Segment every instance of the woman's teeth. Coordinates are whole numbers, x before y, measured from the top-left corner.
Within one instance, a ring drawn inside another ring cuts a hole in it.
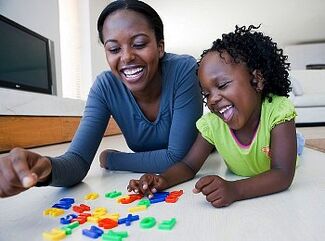
[[[132,78],[137,76],[139,73],[143,71],[143,68],[135,68],[131,69],[126,69],[123,71],[124,75],[128,78]]]

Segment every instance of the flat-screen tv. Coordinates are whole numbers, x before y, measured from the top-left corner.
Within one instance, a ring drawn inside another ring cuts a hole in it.
[[[50,94],[56,94],[55,87],[54,51],[54,47],[53,42],[37,33],[1,15],[0,16],[0,87],[43,93]]]

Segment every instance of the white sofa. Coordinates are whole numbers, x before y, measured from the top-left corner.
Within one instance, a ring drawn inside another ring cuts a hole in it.
[[[290,93],[290,97],[294,104],[298,115],[296,119],[297,126],[320,125],[325,125],[325,70],[291,70],[290,73],[290,77],[292,84],[292,93]]]

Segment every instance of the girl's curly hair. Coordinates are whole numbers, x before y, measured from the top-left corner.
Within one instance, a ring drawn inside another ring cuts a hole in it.
[[[236,26],[235,31],[227,34],[223,34],[221,39],[214,40],[212,47],[210,49],[204,50],[198,63],[199,66],[205,54],[214,51],[219,52],[221,57],[221,53],[226,50],[236,63],[242,62],[246,64],[251,74],[252,74],[254,70],[260,70],[264,79],[264,87],[262,93],[262,99],[268,98],[271,103],[272,99],[272,95],[289,96],[288,94],[291,90],[288,69],[289,71],[290,64],[286,62],[288,56],[283,54],[283,50],[278,48],[276,43],[268,36],[266,36],[261,32],[254,31],[262,25],[257,26],[251,25],[248,28],[244,26],[240,27]]]

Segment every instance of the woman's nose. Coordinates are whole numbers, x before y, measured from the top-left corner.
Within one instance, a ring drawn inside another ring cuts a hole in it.
[[[132,61],[133,59],[134,61],[134,52],[133,54],[132,49],[128,48],[125,48],[122,52],[122,54],[121,59],[124,64],[126,64]]]

